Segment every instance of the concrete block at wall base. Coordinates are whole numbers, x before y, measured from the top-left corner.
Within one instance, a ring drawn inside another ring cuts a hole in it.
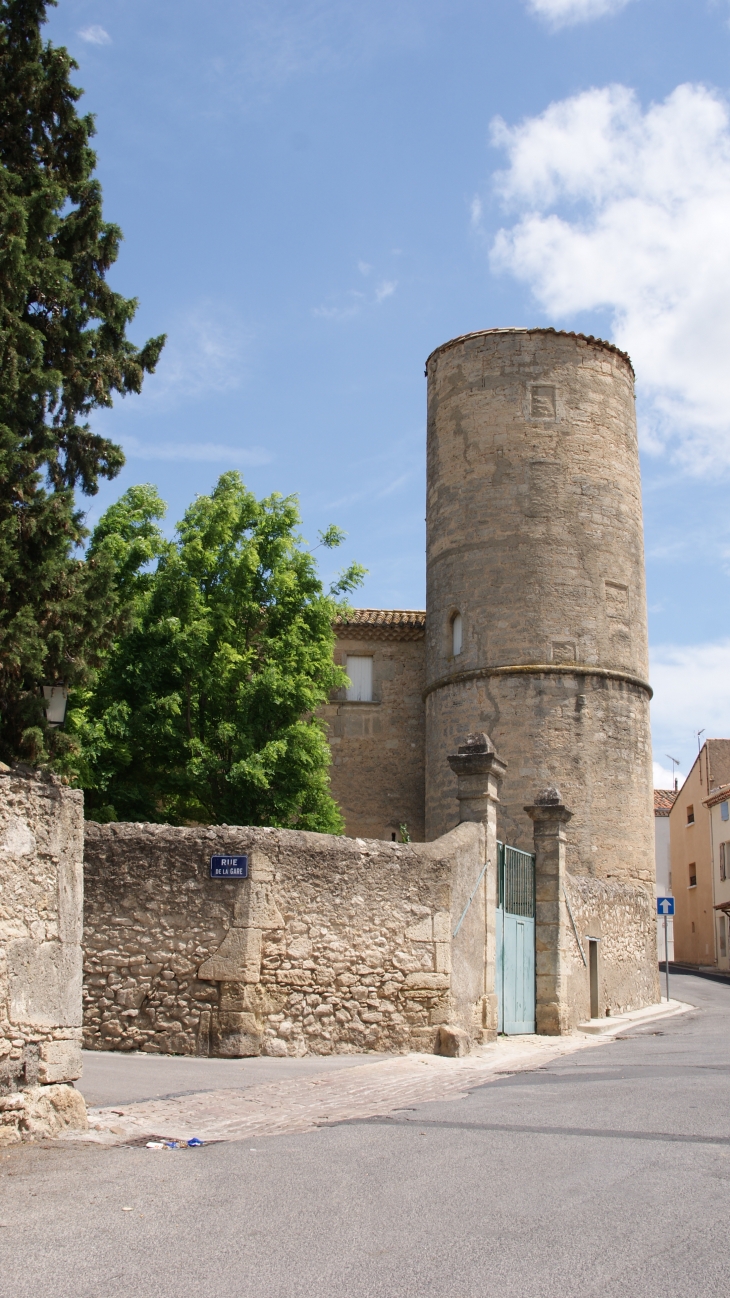
[[[536,1032],[540,1035],[563,1035],[570,1032],[570,1028],[568,1008],[563,1004],[555,1002],[540,1004],[536,1005]]]
[[[83,1096],[70,1085],[61,1084],[33,1087],[0,1097],[0,1146],[16,1143],[22,1139],[52,1137],[68,1130],[88,1130],[88,1120]]]
[[[462,1057],[470,1053],[471,1042],[468,1033],[463,1029],[450,1025],[441,1025],[439,1029],[436,1053],[449,1057]]]
[[[70,1082],[82,1077],[82,1056],[80,1042],[62,1039],[41,1043],[38,1073],[38,1079],[41,1084]]]
[[[214,1057],[233,1058],[253,1057],[260,1055],[263,1037],[254,1015],[242,1012],[219,1013],[212,1014],[211,1029],[211,1053]]]
[[[483,1042],[489,1042],[495,1040],[498,1034],[498,997],[496,993],[486,994],[482,999],[482,1038]]]

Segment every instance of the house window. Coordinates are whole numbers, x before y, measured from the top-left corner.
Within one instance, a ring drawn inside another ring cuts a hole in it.
[[[720,877],[721,881],[725,881],[728,876],[728,870],[730,866],[730,842],[724,842],[720,844]]]
[[[725,801],[720,804],[720,808],[721,820],[727,822],[730,818],[729,806],[728,801]]]
[[[346,695],[348,701],[369,702],[373,700],[373,657],[347,655],[345,669],[350,682]]]
[[[689,887],[695,887],[697,883],[696,867],[696,863],[689,863]]]
[[[689,825],[695,823],[694,808],[692,804],[687,806],[687,819],[686,823]]]
[[[463,642],[463,623],[461,614],[457,611],[453,616],[451,621],[452,643],[452,652],[453,656],[461,655]]]

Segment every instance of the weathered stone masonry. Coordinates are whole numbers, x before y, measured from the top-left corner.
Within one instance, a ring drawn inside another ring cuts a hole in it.
[[[81,1074],[81,1026],[83,854],[83,795],[63,787],[56,779],[29,771],[0,768],[0,1145],[26,1134],[50,1134],[66,1126],[86,1125],[84,1100],[68,1084]]]
[[[497,809],[505,767],[485,735],[476,733],[448,760],[456,778],[461,824],[433,844],[404,844],[275,830],[228,827],[184,829],[150,825],[88,825],[86,842],[85,1039],[88,1048],[226,1056],[349,1053],[365,1050],[461,1052],[496,1033],[498,990],[495,985],[497,878]],[[566,826],[572,815],[552,788],[525,809],[535,825],[537,1031],[552,1034],[569,1031],[592,1013],[586,948],[589,938],[601,945],[598,1013],[613,1014],[656,1000],[652,902],[642,888],[566,873]],[[210,855],[248,853],[250,877],[240,882],[208,878]]]
[[[592,1012],[588,950],[593,954],[595,1008],[602,1016],[658,999],[653,926],[654,864],[647,636],[640,481],[631,362],[612,344],[551,330],[508,329],[469,334],[437,348],[428,359],[427,611],[359,610],[338,628],[337,659],[372,657],[372,697],[348,700],[341,691],[323,708],[333,752],[332,786],[353,839],[260,829],[172,829],[142,825],[88,826],[86,853],[86,1041],[93,1047],[238,1055],[448,1047],[494,1033],[496,1023],[495,930],[497,839],[536,852],[536,1018],[538,1032],[565,1032]],[[251,852],[252,876],[248,884],[227,884],[206,878],[212,852]],[[408,845],[390,842],[405,821],[415,841]],[[480,879],[462,928],[458,918]]]
[[[452,1048],[453,1033],[440,1037],[445,1026],[481,1040],[484,991],[484,907],[483,894],[473,903],[455,941],[452,937],[454,912],[460,915],[478,878],[484,856],[484,827],[465,823],[434,844],[409,845],[280,830],[226,827],[186,829],[134,824],[86,825],[84,1041],[89,1048],[220,1055],[291,1054]],[[249,853],[250,877],[244,881],[212,880],[207,876],[211,854]]]

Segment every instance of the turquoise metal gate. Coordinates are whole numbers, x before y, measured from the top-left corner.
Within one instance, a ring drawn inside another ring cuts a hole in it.
[[[498,902],[496,931],[497,989],[499,1004],[498,1031],[507,1034],[535,1033],[535,859],[533,855],[498,842]]]

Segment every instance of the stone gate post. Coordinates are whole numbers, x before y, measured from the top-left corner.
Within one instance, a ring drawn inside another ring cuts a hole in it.
[[[497,848],[497,807],[499,803],[499,792],[506,766],[496,753],[492,742],[485,733],[477,732],[468,735],[464,744],[460,745],[457,753],[448,757],[449,765],[457,777],[457,797],[459,804],[460,822],[478,822],[484,825],[485,837],[483,864],[486,868],[482,885],[472,904],[472,908],[478,906],[484,929],[484,982],[482,1028],[485,1041],[494,1039],[497,1033],[498,1007],[495,988],[496,968]]]
[[[562,802],[560,792],[555,788],[549,788],[536,796],[535,803],[524,808],[533,823],[536,864],[536,1030],[538,1034],[557,1035],[570,1031],[567,995],[566,938],[564,919],[564,891],[566,868],[566,827],[573,815]]]

